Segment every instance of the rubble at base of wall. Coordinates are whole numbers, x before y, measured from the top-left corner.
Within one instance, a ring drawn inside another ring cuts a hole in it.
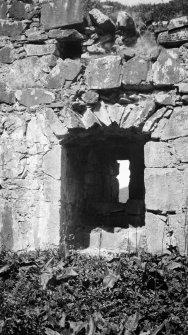
[[[95,9],[86,14],[82,0],[71,1],[55,0],[53,4],[49,2],[35,0],[28,2],[11,1],[1,1],[0,8],[0,233],[0,247],[15,250],[46,248],[51,244],[58,245],[65,224],[62,212],[70,213],[70,218],[77,205],[65,196],[65,189],[69,184],[72,199],[78,185],[70,185],[72,178],[66,170],[68,158],[61,142],[72,137],[80,140],[87,132],[99,129],[110,133],[114,128],[116,133],[123,134],[129,139],[144,138],[145,144],[144,155],[145,163],[145,227],[124,229],[114,233],[103,232],[103,243],[100,250],[127,250],[130,244],[133,251],[137,250],[136,232],[139,232],[139,245],[150,252],[157,253],[163,251],[163,243],[171,230],[181,253],[186,249],[185,240],[185,233],[188,224],[185,218],[188,205],[187,167],[188,159],[187,149],[188,141],[188,22],[187,17],[173,21],[157,36],[149,30],[140,36],[136,30],[136,24],[128,13],[120,13],[117,22],[113,22],[108,16]],[[92,231],[89,250],[97,250],[98,232]]]

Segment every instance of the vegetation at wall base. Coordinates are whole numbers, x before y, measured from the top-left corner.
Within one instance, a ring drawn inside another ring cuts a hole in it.
[[[182,335],[188,333],[188,317],[187,313],[188,303],[188,259],[175,253],[170,255],[154,256],[144,253],[139,256],[123,254],[117,257],[99,258],[77,253],[73,253],[66,257],[62,257],[58,249],[25,253],[1,252],[0,260],[0,334],[59,335],[78,335],[103,335],[107,334],[130,335]]]

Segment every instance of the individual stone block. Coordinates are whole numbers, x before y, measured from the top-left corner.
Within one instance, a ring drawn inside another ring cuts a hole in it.
[[[161,130],[160,137],[163,140],[169,140],[175,138],[186,136],[188,135],[188,108],[185,106],[181,107],[176,107],[173,112],[170,118],[164,128]]]
[[[81,120],[83,123],[86,129],[88,129],[95,125],[98,125],[96,124],[100,125],[100,123],[98,119],[92,111],[88,108],[84,114],[83,115],[81,119]]]
[[[43,89],[36,88],[28,88],[28,89],[16,91],[15,95],[20,104],[27,106],[25,107],[30,107],[42,104],[48,104],[54,101],[55,99],[55,95],[51,92],[47,91]]]
[[[117,88],[121,86],[121,58],[118,56],[108,56],[104,57],[91,60],[86,70],[86,81],[89,88],[90,89],[108,89]]]
[[[128,13],[124,11],[119,11],[121,12],[118,12],[116,24],[117,28],[122,30],[130,35],[134,35],[136,34],[136,30],[135,23],[133,19]]]
[[[154,142],[150,141],[152,142],[147,142],[144,148],[144,154],[145,166],[148,167],[152,168],[161,167],[161,168],[168,167],[172,166],[173,162],[172,149],[169,144],[162,142]]]
[[[44,27],[46,31],[47,30],[54,28],[70,26],[76,26],[82,24],[83,22],[84,17],[83,2],[82,0],[54,0],[53,2],[45,3],[42,4],[41,15],[41,23]]]
[[[53,178],[57,180],[60,180],[61,178],[61,146],[59,145],[57,145],[55,146],[43,156],[43,169],[44,173]]]
[[[174,168],[145,168],[145,186],[146,194],[145,201],[147,210],[163,211],[167,212],[168,211],[178,211],[184,206],[185,202],[185,173]]]
[[[182,28],[183,27],[188,26],[188,16],[180,16],[182,17],[178,17],[170,20],[168,26],[168,30],[173,30],[178,28]]]
[[[143,102],[139,105],[135,105],[131,104],[127,106],[126,111],[125,115],[124,113],[124,118],[122,121],[122,127],[126,129],[133,127],[138,128],[143,126],[143,125],[146,121],[155,111],[155,104],[154,100],[150,99],[152,100],[147,100]]]
[[[173,147],[174,147],[175,155],[176,158],[179,162],[186,163],[188,162],[188,137],[180,137],[182,138],[174,139],[176,140],[170,142]]]
[[[147,243],[148,252],[155,254],[162,254],[166,252],[167,251],[166,246],[166,238],[167,230],[166,219],[164,216],[152,214],[147,212],[145,220],[146,224],[145,229],[146,229],[146,233]]]
[[[188,94],[188,83],[182,83],[175,85],[178,87],[179,93],[186,94]]]
[[[187,225],[187,221],[186,213],[180,213],[182,214],[170,215],[168,216],[169,220],[168,221],[169,227],[169,231],[172,231],[173,233],[173,238],[175,239],[177,247],[178,247],[180,254],[186,254],[188,250],[188,244],[187,246],[188,241],[186,237],[188,232]]]
[[[7,18],[7,14],[8,10],[7,3],[5,1],[1,1],[0,4],[0,18],[1,20],[5,20]]]
[[[11,64],[13,62],[14,58],[14,50],[13,48],[9,46],[6,46],[0,49],[0,63]]]
[[[14,92],[10,91],[2,90],[0,90],[0,103],[13,104],[15,99],[14,96]]]
[[[48,36],[49,34],[49,38],[52,38],[61,41],[82,41],[84,39],[83,35],[78,32],[77,30],[73,29],[62,30],[58,29],[52,29],[54,30],[50,30]]]
[[[116,124],[120,125],[121,121],[125,111],[125,107],[118,105],[119,104],[112,105],[108,104],[110,105],[106,105],[109,117],[112,123],[116,123]]]
[[[171,31],[169,31],[161,32],[158,37],[158,43],[166,47],[177,47],[183,44],[184,43],[188,42],[188,27],[184,27]]]
[[[87,91],[82,97],[82,100],[88,104],[89,105],[94,105],[98,102],[99,96],[99,94],[97,92],[91,90]]]
[[[12,4],[9,9],[9,13],[10,17],[15,19],[18,20],[28,19],[28,11],[26,10],[26,6],[23,2],[15,0],[14,0]],[[27,4],[27,6],[31,7],[31,5]]]
[[[57,49],[56,44],[26,44],[24,47],[25,50],[27,54],[27,56],[41,56],[49,54],[56,54],[58,53]]]
[[[160,54],[157,61],[153,64],[152,70],[153,74],[153,84],[158,87],[171,86],[180,82],[187,76],[186,72],[180,63],[177,52],[173,50],[167,50],[163,49]]]
[[[81,65],[80,60],[75,60],[67,59],[63,61],[60,59],[57,64],[46,78],[46,82],[45,86],[50,89],[56,89],[61,88],[64,84],[66,80],[71,81],[72,81],[77,77],[81,70]]]
[[[170,94],[166,93],[161,93],[163,92],[156,94],[155,95],[155,100],[158,105],[163,106],[167,106],[171,105],[173,106],[175,105],[175,101],[176,97],[174,94],[173,98]]]
[[[140,57],[135,57],[126,62],[123,67],[122,71],[123,75],[122,80],[122,84],[123,84],[125,88],[130,86],[134,88],[142,88],[143,85],[149,84],[147,79],[149,68],[149,62],[146,60]]]
[[[19,35],[23,32],[25,28],[25,24],[22,22],[15,22],[5,21],[1,21],[0,24],[0,36],[5,36],[14,37]]]
[[[109,32],[114,32],[115,30],[115,26],[113,22],[108,16],[104,14],[99,10],[95,8],[89,12],[92,21],[94,25],[101,29],[102,31],[106,33]]]

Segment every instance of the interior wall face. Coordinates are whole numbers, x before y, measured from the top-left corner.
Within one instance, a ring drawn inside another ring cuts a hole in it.
[[[54,0],[54,7],[47,1],[32,0],[28,5],[23,1],[1,1],[0,10],[0,249],[25,250],[57,246],[70,236],[74,237],[74,247],[96,251],[134,252],[143,249],[153,253],[160,253],[168,250],[169,245],[179,249],[182,254],[187,252],[188,164],[188,68],[187,30],[188,18],[177,19],[166,26],[150,27],[146,33],[139,35],[136,31],[133,19],[123,20],[121,28],[107,16],[102,14],[95,9],[86,14],[82,1]],[[118,202],[119,187],[117,178],[118,172],[117,160],[128,159],[130,163],[129,199],[125,205]]]

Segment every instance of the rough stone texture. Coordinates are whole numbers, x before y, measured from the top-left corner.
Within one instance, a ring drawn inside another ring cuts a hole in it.
[[[153,72],[153,84],[159,87],[167,86],[171,86],[178,83],[184,79],[187,75],[186,72],[182,66],[179,59],[177,54],[176,49],[168,50],[163,49],[160,54],[157,61],[154,64],[152,68]]]
[[[6,15],[8,11],[7,3],[5,2],[1,2],[0,5],[0,19],[2,20],[4,20],[8,17]]]
[[[133,227],[128,229],[120,229],[116,231],[113,233],[107,232],[104,230],[98,229],[91,231],[90,236],[90,241],[89,250],[94,251],[98,251],[100,247],[101,252],[102,251],[120,252],[134,252],[140,250],[140,251],[145,249],[146,247],[146,240],[145,229],[139,227],[136,231]]]
[[[145,166],[148,168],[156,168],[160,167],[161,168],[170,167],[173,165],[174,159],[171,146],[167,143],[159,142],[147,142],[144,149],[145,153],[144,152],[145,161]]]
[[[16,91],[15,95],[17,99],[20,103],[21,104],[25,106],[30,107],[42,104],[49,104],[55,100],[55,95],[52,93],[43,89],[38,89],[32,88],[34,89],[29,89]]]
[[[166,220],[165,216],[157,215],[152,214],[147,212],[146,215],[146,235],[148,248],[148,252],[156,254],[162,254],[166,252],[167,251],[166,246],[167,248],[166,241],[166,237],[167,231]]]
[[[94,25],[95,25],[99,28],[104,32],[114,32],[115,30],[115,26],[113,22],[109,17],[102,13],[97,9],[93,9],[89,12],[92,22],[93,20]]]
[[[0,24],[0,36],[5,36],[14,37],[20,34],[24,31],[25,27],[25,24],[22,22],[17,22],[1,21]]]
[[[11,64],[14,60],[14,51],[13,47],[9,46],[6,47],[6,46],[0,49],[0,63]]]
[[[106,89],[117,88],[121,86],[121,58],[118,56],[107,56],[105,57],[91,60],[88,67],[87,66],[86,75],[86,81],[88,85],[89,89]]]
[[[186,94],[188,93],[188,83],[181,83],[177,85],[179,92],[179,93]]]
[[[188,42],[188,27],[185,27],[177,29],[174,31],[161,32],[158,37],[158,43],[166,47],[176,47],[181,45],[184,43]]]
[[[83,35],[76,30],[74,29],[61,30],[59,29],[53,29],[49,31],[49,37],[60,41],[82,41],[83,39]]]
[[[136,30],[135,23],[133,19],[127,12],[122,11],[118,13],[116,24],[117,28],[123,30],[125,32],[131,34],[129,35],[134,35],[136,34]]]
[[[10,17],[11,17],[17,20],[28,19],[28,13],[26,9],[26,5],[23,2],[15,0],[12,4],[9,9],[9,13]],[[31,5],[30,6],[31,8]]]
[[[146,208],[149,210],[157,211],[159,210],[167,212],[168,211],[176,211],[181,210],[185,205],[187,193],[186,186],[187,171],[180,171],[174,168],[168,168],[164,169],[160,168],[145,168],[145,176],[146,198],[145,196]]]
[[[56,45],[54,44],[46,44],[42,45],[34,44],[28,44],[24,47],[27,54],[27,56],[41,56],[49,54],[58,54]]]
[[[175,140],[171,142],[170,141],[171,145],[173,145],[175,153],[175,158],[176,156],[177,161],[184,163],[187,163],[188,161],[188,149],[187,151],[188,145],[188,137],[182,137]]]
[[[142,85],[146,85],[147,83],[147,78],[149,69],[149,65],[148,61],[140,57],[136,57],[125,63],[125,64],[123,67],[123,75],[122,82],[125,87],[133,86],[133,88],[141,88]]]
[[[175,18],[170,20],[169,24],[168,25],[168,30],[172,30],[183,27],[188,26],[188,16],[180,16],[182,17]]]
[[[75,60],[67,59],[64,61],[62,61],[61,58],[57,64],[46,78],[45,80],[46,82],[45,86],[50,89],[55,89],[63,86],[66,80],[71,81],[75,79],[77,77],[81,70],[81,64],[79,60]]]
[[[186,136],[188,133],[188,121],[187,123],[188,117],[188,111],[187,107],[176,107],[173,112],[170,118],[166,124],[163,128],[160,133],[160,138],[163,140],[169,140],[175,138]]]
[[[175,239],[177,247],[178,248],[180,253],[186,255],[188,250],[188,244],[187,246],[188,239],[187,241],[188,228],[186,216],[186,212],[182,214],[170,215],[169,216],[169,221],[168,219],[169,226],[169,230],[173,231],[173,235]]]
[[[41,22],[45,29],[48,30],[54,28],[70,26],[76,26],[82,24],[83,22],[84,15],[83,10],[83,2],[80,0],[56,0],[52,3],[43,3],[42,5],[41,16]]]

